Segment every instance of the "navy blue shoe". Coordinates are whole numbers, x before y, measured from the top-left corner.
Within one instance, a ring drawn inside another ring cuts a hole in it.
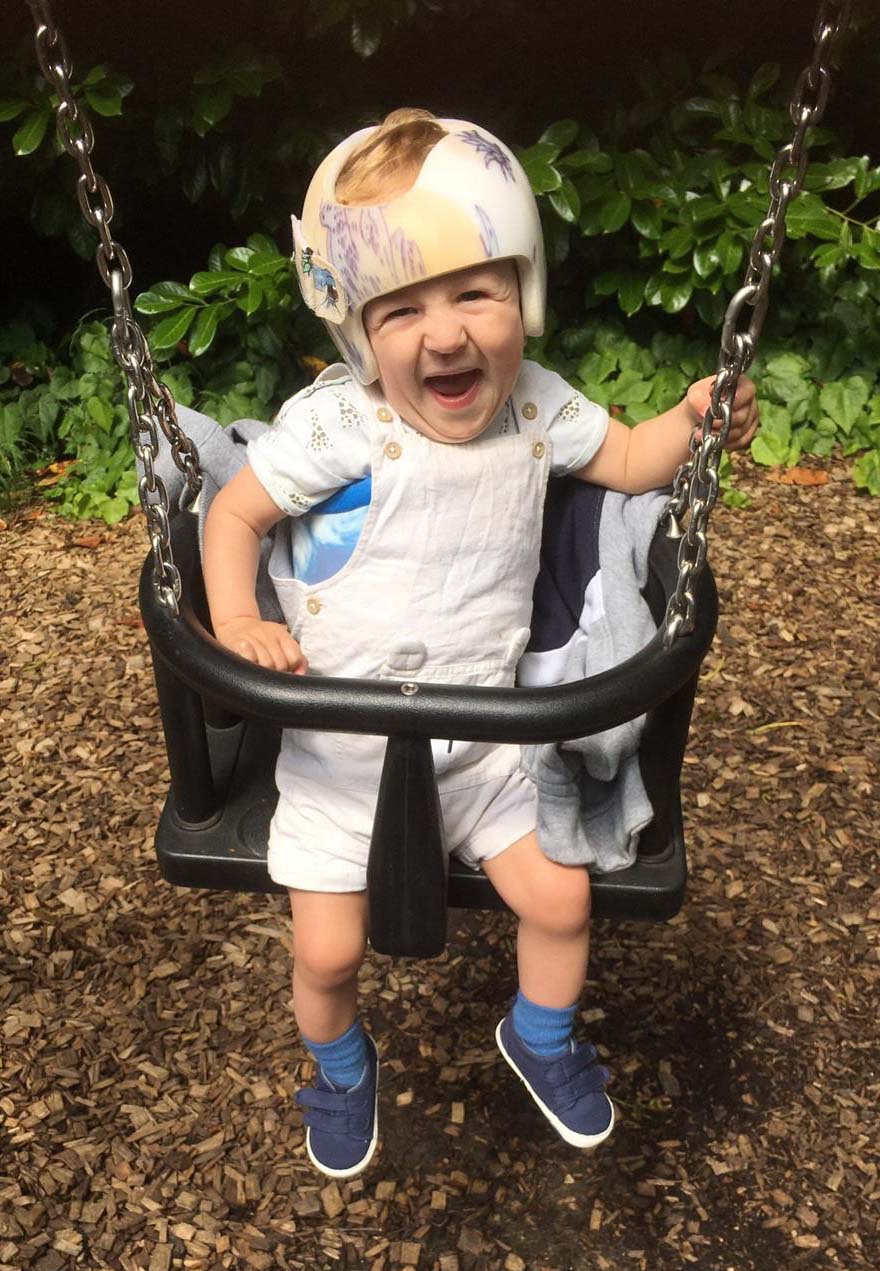
[[[576,1045],[572,1038],[570,1052],[560,1056],[543,1057],[530,1050],[517,1035],[509,1014],[497,1026],[495,1038],[502,1055],[520,1079],[542,1112],[563,1139],[571,1145],[586,1149],[593,1149],[611,1134],[615,1120],[614,1107],[604,1091],[604,1085],[609,1076],[608,1070],[598,1064],[596,1050],[590,1045]]]
[[[376,1148],[378,1133],[377,1106],[378,1084],[378,1058],[375,1042],[365,1033],[367,1059],[364,1071],[357,1085],[349,1090],[343,1090],[327,1079],[319,1067],[314,1086],[298,1091],[296,1098],[298,1103],[307,1110],[304,1117],[307,1153],[314,1166],[325,1175],[336,1178],[352,1177],[366,1168]]]

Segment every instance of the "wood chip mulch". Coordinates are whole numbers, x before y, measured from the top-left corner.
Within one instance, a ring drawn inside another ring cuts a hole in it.
[[[364,1011],[384,1054],[381,1151],[364,1176],[342,1184],[311,1172],[293,1093],[311,1071],[289,1011],[289,946],[284,898],[179,891],[159,880],[151,841],[165,789],[165,759],[135,590],[145,539],[137,518],[117,528],[65,523],[39,508],[19,512],[2,531],[0,688],[7,765],[0,779],[0,893],[2,897],[0,1271],[359,1268],[369,1271],[653,1271],[693,1264],[710,1271],[811,1267],[866,1271],[880,1265],[878,1160],[880,919],[877,837],[878,504],[855,492],[844,465],[831,466],[826,486],[786,486],[743,466],[751,509],[715,513],[712,558],[722,596],[722,626],[704,669],[684,779],[692,881],[683,914],[665,927],[597,924],[582,1025],[612,1066],[620,1128],[593,1157],[558,1143],[495,1052],[491,1032],[513,984],[513,925],[508,915],[456,914],[447,954],[423,964],[370,956],[363,973]]]

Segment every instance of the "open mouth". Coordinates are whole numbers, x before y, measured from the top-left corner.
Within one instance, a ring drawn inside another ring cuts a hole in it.
[[[455,373],[434,375],[425,377],[425,383],[438,402],[448,407],[457,408],[468,405],[476,396],[483,374],[478,368]]]

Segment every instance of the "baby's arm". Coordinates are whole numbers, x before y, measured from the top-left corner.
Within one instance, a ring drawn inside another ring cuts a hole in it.
[[[669,411],[630,428],[611,417],[606,437],[589,463],[574,473],[576,477],[607,488],[630,494],[640,493],[669,484],[678,467],[688,459],[691,432],[695,422],[701,422],[709,406],[714,378],[710,376],[691,385],[685,398]],[[728,449],[742,448],[749,444],[758,427],[758,412],[753,381],[743,376],[739,382],[731,414],[731,426],[726,442]]]
[[[255,584],[262,538],[285,514],[270,497],[247,463],[233,479],[220,490],[211,505],[206,519],[203,568],[207,595],[215,635],[219,642],[240,655],[267,668],[305,673],[307,664],[300,648],[285,625],[261,620],[255,596]]]

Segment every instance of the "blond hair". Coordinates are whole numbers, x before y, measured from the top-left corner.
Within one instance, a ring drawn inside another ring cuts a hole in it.
[[[401,108],[390,113],[369,137],[354,150],[343,166],[336,181],[335,196],[338,203],[352,205],[367,205],[385,202],[403,193],[413,185],[428,153],[447,134],[430,111],[416,108]]]

